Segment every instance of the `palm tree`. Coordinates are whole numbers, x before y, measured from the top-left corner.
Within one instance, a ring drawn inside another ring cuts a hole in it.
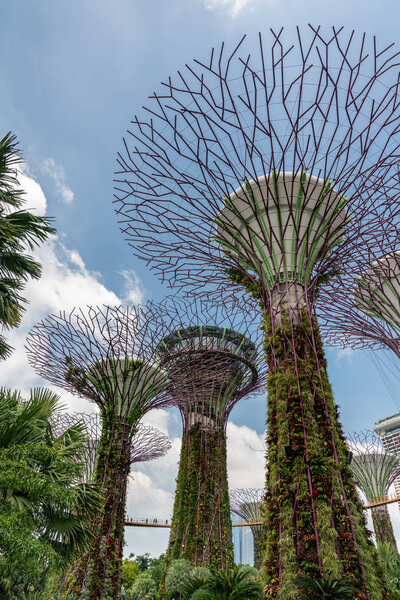
[[[44,575],[55,565],[66,568],[78,553],[86,550],[92,535],[89,523],[99,508],[99,496],[95,486],[78,483],[85,466],[82,461],[84,446],[87,440],[83,424],[77,424],[55,438],[51,426],[51,418],[60,407],[59,397],[50,390],[42,389],[33,390],[28,401],[24,402],[18,392],[0,389],[0,589],[9,590],[12,598],[14,582],[20,589],[24,582],[37,585],[41,584]]]
[[[391,595],[391,600],[400,600],[400,555],[393,546],[393,545],[387,542],[388,543],[377,543],[377,550],[383,569],[385,578],[387,582],[389,592]]]
[[[200,573],[196,579],[194,578],[192,582],[189,580],[183,591],[182,598],[185,600],[261,600],[262,596],[262,586],[254,577],[252,573],[246,566],[240,565],[235,567],[226,571],[214,571],[208,579],[204,582],[204,576],[203,579]],[[196,583],[200,586],[196,589]]]
[[[352,579],[346,578],[328,578],[322,579],[316,578],[303,574],[296,576],[295,583],[302,592],[299,600],[353,600],[356,598],[356,594],[361,592],[354,585]]]
[[[21,162],[21,158],[16,137],[9,132],[0,141],[0,323],[4,328],[15,327],[20,321],[26,300],[20,293],[29,279],[38,279],[41,274],[41,267],[39,263],[26,253],[45,241],[55,230],[51,225],[52,218],[38,216],[21,209],[24,202],[24,192],[19,186],[17,175],[17,167]],[[4,337],[0,335],[0,357],[5,358],[10,354],[11,350]]]

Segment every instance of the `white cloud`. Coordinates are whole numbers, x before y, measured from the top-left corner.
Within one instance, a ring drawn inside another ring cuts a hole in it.
[[[78,251],[68,249],[56,236],[34,251],[35,258],[42,264],[42,276],[39,280],[29,281],[23,294],[29,301],[20,326],[16,329],[5,332],[6,337],[15,349],[10,358],[2,363],[0,374],[0,385],[19,389],[26,395],[32,387],[40,385],[50,387],[46,381],[38,377],[27,361],[24,346],[26,335],[35,323],[48,314],[57,313],[61,310],[70,310],[76,306],[97,305],[101,304],[120,305],[122,300],[102,283],[100,274],[88,270]],[[23,174],[19,174],[20,185],[26,192],[26,207],[42,215],[46,213],[46,199],[39,184],[31,178]],[[93,405],[80,398],[71,395],[57,388],[56,390],[62,397],[69,410],[94,411]],[[136,280],[138,291],[140,283]]]
[[[66,183],[66,178],[64,170],[62,166],[56,164],[53,158],[49,158],[44,160],[41,166],[42,171],[50,177],[54,183],[55,189],[57,193],[65,204],[71,204],[74,199],[74,192],[70,189]]]
[[[202,0],[203,3],[206,9],[213,12],[222,12],[229,15],[233,18],[237,17],[245,8],[248,10],[253,10],[257,0]]]
[[[227,428],[228,473],[229,485],[231,489],[248,487],[263,488],[265,484],[265,464],[264,435],[259,435],[253,430],[246,426],[239,426],[229,421]]]
[[[345,348],[341,349],[337,349],[336,352],[336,360],[338,363],[342,361],[346,361],[349,363],[348,364],[352,365],[354,356],[355,350],[354,350],[350,348]]]
[[[125,304],[137,304],[143,302],[145,294],[145,290],[144,290],[140,281],[134,271],[130,270],[123,270],[118,273],[125,279],[123,290],[122,288],[122,299]]]

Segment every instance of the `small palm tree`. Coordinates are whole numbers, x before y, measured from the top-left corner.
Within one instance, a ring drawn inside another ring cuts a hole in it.
[[[14,591],[29,584],[34,580],[36,586],[46,574],[50,564],[68,565],[78,552],[86,550],[92,536],[90,521],[97,513],[99,506],[99,493],[94,486],[78,483],[84,467],[83,460],[84,445],[87,439],[82,425],[75,425],[60,436],[54,436],[51,426],[51,419],[59,408],[59,397],[50,390],[42,389],[33,390],[28,401],[24,402],[18,393],[0,389],[0,570],[5,579],[0,582],[1,598],[15,598]],[[1,570],[2,565],[6,567],[4,574]]]
[[[16,137],[9,132],[0,141],[0,324],[5,328],[14,327],[19,324],[26,300],[20,294],[29,278],[38,279],[41,274],[41,267],[39,263],[26,253],[45,241],[49,235],[56,231],[51,226],[51,218],[38,216],[21,208],[24,203],[24,193],[19,186],[16,170],[21,161]],[[11,350],[4,337],[0,335],[0,358],[5,358],[10,354]]]
[[[296,576],[295,583],[298,588],[302,590],[302,594],[300,596],[300,600],[354,600],[356,597],[356,593],[361,592],[354,585],[352,579],[346,578],[316,578],[303,574]]]
[[[214,571],[204,585],[195,590],[189,598],[193,600],[261,600],[262,596],[262,586],[252,575],[246,567],[240,565],[226,571]]]

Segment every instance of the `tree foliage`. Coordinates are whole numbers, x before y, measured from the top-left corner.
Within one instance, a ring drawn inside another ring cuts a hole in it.
[[[24,202],[24,192],[19,185],[16,169],[21,162],[21,158],[16,137],[9,132],[0,141],[0,324],[5,328],[14,327],[19,324],[27,300],[20,294],[29,279],[38,279],[41,274],[41,265],[27,253],[45,241],[49,235],[56,231],[51,226],[51,218],[39,216],[22,209]],[[11,348],[4,337],[0,335],[0,357],[5,358],[10,354]]]
[[[77,424],[55,438],[51,426],[51,418],[60,407],[58,395],[46,389],[33,390],[28,401],[24,402],[19,393],[0,389],[0,579],[4,598],[13,598],[16,592],[40,590],[47,575],[56,569],[66,567],[78,551],[86,548],[91,537],[91,531],[88,523],[98,509],[98,495],[94,487],[78,483],[84,468],[82,461],[83,446],[86,441],[83,425]]]
[[[347,578],[315,578],[301,573],[295,580],[295,583],[301,591],[300,600],[354,600],[361,591],[356,588],[354,580]]]

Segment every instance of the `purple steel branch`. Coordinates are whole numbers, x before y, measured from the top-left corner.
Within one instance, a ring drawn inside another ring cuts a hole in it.
[[[270,44],[260,33],[257,46],[243,37],[231,52],[224,43],[218,51],[212,50],[209,61],[194,61],[162,84],[161,91],[153,94],[141,115],[135,117],[124,141],[124,151],[119,154],[115,188],[115,203],[122,231],[134,251],[165,281],[200,292],[207,282],[207,292],[230,284],[224,272],[233,266],[263,284],[263,292],[268,295],[279,283],[281,273],[311,291],[320,275],[335,269],[338,263],[350,264],[358,248],[366,249],[379,240],[394,234],[400,211],[398,170],[400,129],[399,54],[392,46],[378,47],[376,40],[334,28],[329,32],[310,26],[287,40],[283,30],[270,33]],[[276,176],[281,177],[284,195],[288,197],[288,220],[295,239],[293,251],[295,265],[288,266],[282,236],[277,231],[273,215],[279,202],[276,197]],[[309,212],[316,212],[311,195],[318,180],[327,200],[319,206],[320,220],[311,231],[303,226]],[[347,218],[340,228],[333,216],[340,198],[345,201]],[[255,216],[252,222],[246,217],[238,228],[236,207],[240,201],[242,214],[247,210]],[[267,261],[275,263],[272,275],[257,255],[259,245],[263,246]],[[228,240],[230,230],[241,236],[240,253]],[[304,200],[301,207],[296,209],[300,187]],[[259,209],[254,208],[252,194],[258,195]],[[230,213],[226,207],[227,201],[235,204]],[[221,230],[221,209],[225,206],[225,213]],[[221,239],[225,240],[224,253],[220,248]]]
[[[84,450],[85,460],[87,467],[88,480],[92,480],[95,470],[96,460],[102,425],[100,415],[96,413],[89,414],[85,413],[60,413],[52,421],[53,430],[56,435],[60,435],[68,429],[78,423],[83,423],[88,435],[88,443]],[[166,435],[156,428],[140,423],[132,439],[131,445],[130,460],[131,464],[142,462],[146,462],[157,459],[165,455],[171,448],[171,443]]]

